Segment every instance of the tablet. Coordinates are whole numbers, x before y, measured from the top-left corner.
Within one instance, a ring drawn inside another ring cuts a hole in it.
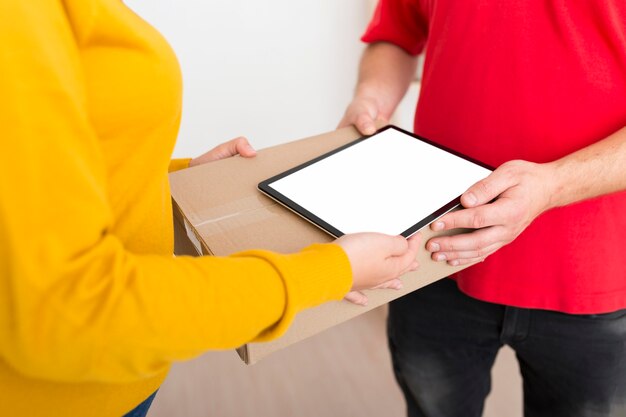
[[[386,126],[372,135],[359,139],[270,178],[258,184],[259,190],[320,228],[335,237],[357,232],[377,232],[408,237],[460,204],[460,196],[473,184],[489,175],[493,169],[489,166],[441,146],[429,140],[394,126]]]

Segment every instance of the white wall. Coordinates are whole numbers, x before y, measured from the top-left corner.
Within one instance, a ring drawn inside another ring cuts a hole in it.
[[[275,0],[268,2],[248,0],[125,0],[127,4],[163,33],[177,53],[182,67],[185,85],[184,96],[184,114],[175,156],[195,156],[223,141],[241,135],[246,135],[258,149],[334,129],[352,95],[358,62],[362,48],[359,38],[369,20],[370,4],[365,0]]]

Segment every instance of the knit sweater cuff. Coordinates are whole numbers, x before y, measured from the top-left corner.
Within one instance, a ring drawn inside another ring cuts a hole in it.
[[[182,158],[180,159],[174,159],[170,160],[169,169],[168,167],[168,172],[173,172],[184,169],[188,168],[191,160],[191,158]]]
[[[306,308],[315,306],[331,300],[341,300],[352,287],[352,273],[349,259],[341,247],[336,244],[316,244],[306,248],[299,253],[288,255],[283,255],[262,251],[252,251],[240,254],[238,256],[256,256],[264,258],[272,264],[283,280],[285,291],[285,306],[283,314],[279,321],[256,337],[255,342],[270,340],[281,336],[287,329],[298,312]]]

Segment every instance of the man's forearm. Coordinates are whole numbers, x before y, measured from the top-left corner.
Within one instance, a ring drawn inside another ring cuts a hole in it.
[[[379,42],[369,45],[366,49],[362,57],[359,69],[359,77],[355,93],[355,98],[370,98],[376,101],[381,116],[388,120],[407,90],[416,73],[417,65],[417,58],[407,53],[402,49],[392,44],[384,42]]]
[[[626,189],[626,128],[622,128],[607,138],[564,157],[549,164],[553,166],[555,173],[551,203],[550,207],[558,207],[599,196],[616,192]]]

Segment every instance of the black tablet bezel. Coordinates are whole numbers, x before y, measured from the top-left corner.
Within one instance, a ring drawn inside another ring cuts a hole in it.
[[[368,139],[373,136],[389,129],[394,129],[410,136],[416,139],[487,169],[493,171],[494,168],[482,162],[436,143],[430,140],[405,130],[394,125],[387,125],[369,136],[362,137],[299,165],[267,179],[258,184],[258,189],[266,195],[336,238],[346,234],[344,233],[271,187],[270,184],[294,173],[304,168]],[[454,199],[402,232],[401,235],[407,238],[442,215],[449,211],[460,204],[460,195]]]

